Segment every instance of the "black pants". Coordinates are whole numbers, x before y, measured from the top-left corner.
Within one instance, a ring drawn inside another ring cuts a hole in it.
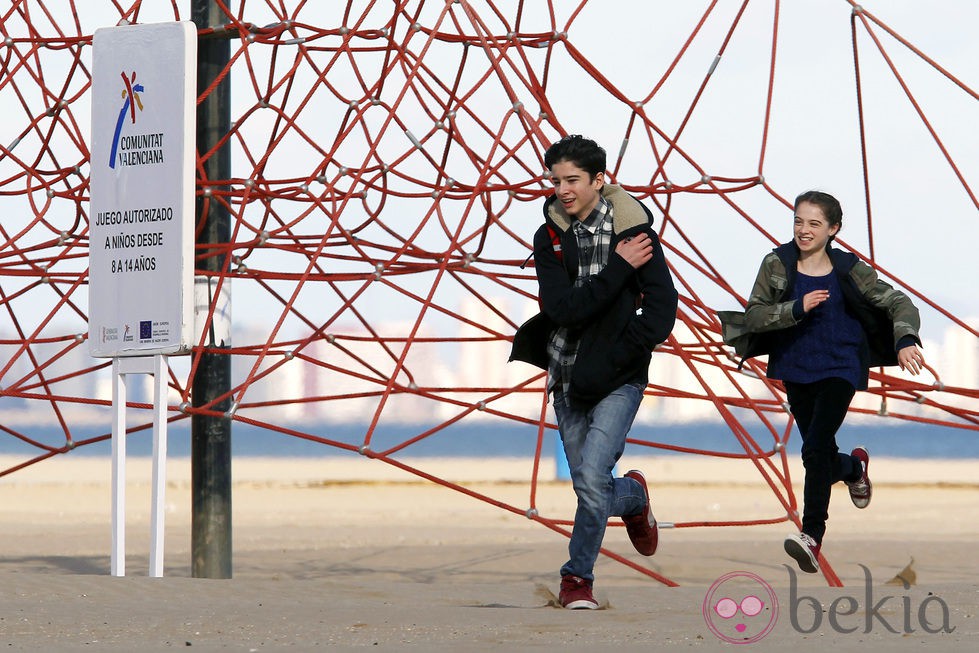
[[[802,383],[785,382],[788,401],[802,437],[802,459],[805,471],[802,532],[812,537],[817,543],[821,543],[825,532],[832,485],[841,480],[858,480],[862,472],[859,460],[849,454],[840,454],[835,437],[844,419],[855,390],[849,382],[839,378],[830,378],[811,383]]]

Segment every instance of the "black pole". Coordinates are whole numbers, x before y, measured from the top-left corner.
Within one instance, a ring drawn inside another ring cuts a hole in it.
[[[211,352],[196,352],[197,368],[192,387],[192,406],[197,407],[208,406],[222,416],[193,415],[191,422],[192,484],[192,576],[203,578],[232,578],[231,430],[231,419],[223,416],[232,406],[229,397],[216,402],[216,398],[229,393],[231,385],[231,357],[220,349],[230,349],[230,333],[217,335],[212,327],[204,344]],[[195,274],[215,288],[217,279],[229,269],[229,259],[219,246],[230,241],[231,229],[229,212],[222,203],[199,194],[196,201],[198,225],[203,223],[196,240],[198,257]],[[230,74],[197,107],[197,148],[199,155],[209,151],[230,131]],[[199,96],[227,66],[230,58],[230,44],[226,38],[199,39],[197,88]],[[204,163],[203,190],[212,192],[224,189],[211,185],[209,180],[228,180],[231,172],[230,149],[226,143]],[[199,29],[226,23],[227,18],[212,0],[193,0],[192,19]]]

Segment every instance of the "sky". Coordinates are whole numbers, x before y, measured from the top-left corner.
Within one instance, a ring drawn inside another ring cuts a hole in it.
[[[916,289],[959,317],[979,320],[979,213],[913,105],[861,27],[859,40],[876,261],[900,287]],[[811,187],[836,194],[845,210],[842,238],[851,247],[865,254],[869,249],[850,27],[851,6],[842,0],[787,0],[781,3],[777,63],[763,172],[767,183],[786,199]],[[696,184],[700,176],[747,178],[759,173],[774,3],[760,0],[750,2],[722,57],[714,64],[720,45],[742,3],[721,0],[675,69],[644,109],[656,126],[672,136],[686,122],[679,143],[696,166],[672,156],[665,176],[678,185]],[[696,1],[592,0],[581,11],[566,37],[629,101],[646,97],[663,77],[710,2]],[[556,114],[546,128],[546,137],[560,132],[583,133],[601,142],[610,154],[615,181],[635,187],[650,183],[654,158],[635,133],[618,162],[631,109],[611,98],[575,65],[560,47],[554,49],[546,98]],[[886,24],[972,89],[979,89],[979,1],[924,3],[909,0],[871,0],[863,4]],[[977,98],[925,64],[879,27],[873,29],[973,194],[979,193],[979,102]],[[715,194],[682,193],[673,197],[670,214],[736,292],[747,295],[762,257],[773,245]],[[244,279],[234,279],[232,317],[240,332],[251,331],[235,345],[263,344],[282,307]],[[504,224],[520,239],[496,231],[490,236],[486,257],[522,261],[529,253],[525,245],[540,222],[540,199],[512,203]],[[412,325],[420,306],[375,283],[359,296],[356,306],[373,326],[397,320],[396,329]],[[791,238],[791,211],[759,188],[731,194],[731,199],[779,242]],[[297,303],[310,321],[297,326],[333,324],[337,299],[322,284],[306,284]],[[669,256],[693,291],[715,310],[739,308],[731,293],[704,281],[677,254]],[[0,87],[0,143],[11,143],[24,127],[26,113],[9,85]],[[296,141],[274,148],[276,176],[305,175],[316,162]],[[13,234],[35,210],[24,197],[7,196],[0,187],[0,221]],[[939,350],[950,324],[921,300],[926,357]],[[327,103],[317,104],[298,123],[316,139],[328,139],[337,117]],[[59,298],[50,285],[36,288],[14,302],[18,319],[40,297],[36,319],[45,319]],[[420,212],[388,197],[383,217],[409,234]],[[427,313],[419,333],[452,339],[460,333],[460,321]],[[305,3],[303,18],[319,25],[337,25],[340,2]],[[77,219],[70,200],[55,206],[47,217],[56,235],[38,228],[39,238],[56,238],[60,226]],[[499,120],[507,101],[488,81],[489,91],[469,103]],[[257,99],[248,78],[237,79],[232,93],[233,114],[249,109]],[[109,2],[80,2],[83,33],[112,23],[97,17]],[[82,318],[63,308],[51,323],[57,335],[85,331]],[[452,80],[456,45],[430,53],[427,63]],[[467,303],[465,292],[447,282],[434,299],[449,311]],[[519,323],[523,312],[537,310],[532,296],[519,297],[511,289],[504,308]],[[142,23],[171,19],[170,0],[145,1]],[[399,115],[417,136],[432,128],[430,118],[407,109]],[[396,154],[412,149],[403,131],[391,129],[382,144]],[[254,112],[257,137],[249,141],[258,151],[266,146],[260,130],[275,121],[273,112]],[[395,280],[424,297],[432,274]],[[85,100],[71,106],[82,135],[90,124]],[[524,2],[526,26],[548,25],[532,13],[545,3]],[[6,297],[32,279],[0,278]],[[555,2],[560,25],[579,4]],[[706,72],[715,65],[703,96],[687,115]],[[345,314],[335,331],[357,333],[356,321]],[[236,156],[233,175],[248,178],[249,162]],[[467,184],[480,172],[460,167],[451,172]],[[529,107],[536,101],[518,82],[516,96]],[[316,214],[304,231],[315,238],[317,226],[328,223]],[[513,284],[533,292],[532,270]],[[537,70],[543,57],[543,48],[525,52]],[[0,181],[9,177],[12,163],[0,157]],[[482,17],[493,17],[486,2],[472,2]],[[282,329],[275,342],[307,335]],[[495,3],[510,17],[518,1]],[[56,66],[46,68],[46,82],[56,86]],[[0,334],[11,334],[10,318],[0,320]],[[356,160],[357,153],[341,151],[340,163]],[[674,229],[663,237],[683,249]],[[189,365],[189,356],[174,364],[180,374]],[[426,3],[426,11],[446,6],[440,0]],[[32,194],[36,206],[44,206],[43,192]],[[393,75],[385,100],[398,88]],[[55,49],[42,50],[45,57],[64,55]],[[480,287],[494,303],[493,286]],[[248,14],[261,25],[272,18]],[[292,288],[271,284],[287,297]],[[508,169],[509,180],[527,172]],[[477,136],[466,142],[486,146]],[[424,211],[434,204],[419,199]]]
[[[972,282],[979,272],[973,248],[979,233],[979,213],[872,42],[863,33],[859,39],[875,248],[878,263],[912,287],[916,287],[963,314],[979,315],[979,301]],[[839,237],[862,251],[869,251],[868,211],[863,188],[848,2],[804,1],[783,2],[765,178],[789,198],[808,188],[819,188],[837,195],[844,207],[844,228]],[[767,50],[770,46],[771,3],[751,3],[742,19],[744,23],[717,66],[707,93],[686,128],[685,148],[713,175],[750,176],[761,141],[761,100],[767,92]],[[979,89],[979,43],[968,26],[979,20],[979,3],[961,1],[932,3],[891,1],[862,3],[864,7],[972,89]],[[887,52],[973,192],[979,195],[979,102],[913,56],[876,26]],[[652,73],[654,78],[690,28],[701,14],[706,3],[644,3],[649,18],[616,25],[616,40],[633,40],[637,55],[607,63],[617,84],[639,88]],[[724,265],[732,284],[746,293],[757,269],[757,256],[742,264],[745,250],[756,252],[765,244],[756,240],[745,243],[708,219],[699,224],[691,210],[691,229],[714,259]],[[782,241],[790,239],[791,212],[772,211],[759,202],[759,219]],[[726,28],[740,3],[720,3],[717,29]],[[662,124],[677,124],[686,104],[661,107]],[[602,131],[596,128],[615,150],[621,135]],[[716,50],[705,46],[699,64],[706,65]],[[691,53],[691,83],[702,78]],[[948,273],[948,261],[963,274]],[[593,60],[602,66],[601,47]]]
[[[870,39],[862,31],[859,39],[876,258],[883,269],[962,316],[979,316],[979,300],[973,286],[979,267],[973,251],[979,232],[979,213]],[[839,0],[793,0],[780,3],[778,56],[764,172],[766,181],[788,198],[813,186],[831,192],[841,200],[846,215],[841,239],[862,252],[870,251],[856,118],[849,3]],[[709,175],[743,177],[758,173],[774,3],[749,2],[740,23],[683,132],[682,147]],[[567,37],[628,98],[642,98],[662,75],[710,3],[706,1],[625,0],[585,4]],[[924,4],[911,0],[872,0],[861,4],[971,89],[979,89],[979,42],[973,30],[979,22],[979,4],[968,0]],[[979,101],[924,64],[879,27],[873,28],[974,195],[979,192]],[[745,234],[730,216],[703,196],[691,195],[677,199],[672,208],[692,238],[735,288],[746,294],[768,242],[757,233]],[[628,114],[620,103],[607,102],[565,57],[557,56],[547,92],[562,130],[590,135],[607,147],[613,161],[620,150]],[[673,133],[679,126],[741,3],[721,0],[673,74],[645,110],[666,133]],[[736,200],[778,239],[789,240],[791,213],[762,193],[746,192]],[[618,181],[629,185],[648,182],[650,159],[634,138],[626,149]],[[303,6],[303,19],[336,24],[340,2]],[[169,1],[144,2],[140,22],[173,19]],[[93,28],[108,24],[98,16],[107,3],[85,3],[81,20]],[[678,164],[668,172],[679,183],[694,183],[699,173]],[[525,25],[543,24],[542,2],[525,5]],[[554,2],[560,25],[577,9],[577,2]],[[528,216],[522,237],[529,239],[538,215],[536,203],[523,212]],[[0,127],[0,141],[9,142],[18,128],[16,121]],[[490,2],[471,2],[473,8],[492,23]],[[250,18],[261,24],[262,3],[248,2]],[[505,17],[513,16],[517,2],[495,2]],[[249,302],[235,302],[236,319],[249,317]],[[248,88],[237,87],[232,102],[248,102]],[[0,89],[0,108],[17,100]],[[421,16],[440,10],[443,4],[428,2]],[[88,120],[81,106],[75,112],[81,124]],[[518,247],[502,254],[523,258]],[[189,3],[177,3],[186,18]],[[716,294],[719,304],[731,298]]]

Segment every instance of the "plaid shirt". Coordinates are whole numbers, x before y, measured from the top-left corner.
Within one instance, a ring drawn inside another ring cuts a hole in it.
[[[603,197],[599,197],[598,203],[586,220],[575,220],[572,226],[576,239],[578,251],[578,275],[574,282],[574,287],[580,287],[592,276],[597,274],[607,265],[613,232],[612,227],[613,208],[611,204]],[[548,392],[552,392],[560,385],[561,391],[567,395],[570,386],[571,372],[577,355],[581,334],[580,329],[573,329],[566,327],[558,327],[551,335],[547,348],[549,360],[548,375]]]

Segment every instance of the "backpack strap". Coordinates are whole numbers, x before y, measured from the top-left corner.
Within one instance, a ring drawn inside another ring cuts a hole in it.
[[[549,223],[545,223],[557,260],[563,262],[563,255],[560,237],[560,235]]]
[[[559,262],[563,262],[563,253],[560,238],[560,234],[549,224],[545,222],[545,226],[557,259]],[[523,270],[533,256],[533,250],[525,260],[519,267]]]

